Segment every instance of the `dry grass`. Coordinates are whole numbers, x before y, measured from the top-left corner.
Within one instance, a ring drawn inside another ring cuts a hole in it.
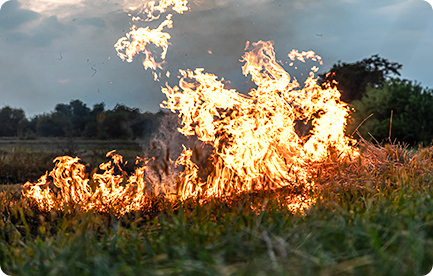
[[[155,198],[151,209],[133,213],[117,218],[113,215],[75,212],[56,212],[42,213],[35,209],[30,202],[19,197],[19,186],[9,187],[0,194],[0,212],[4,218],[0,222],[0,264],[5,271],[15,275],[240,275],[420,275],[427,273],[433,263],[433,192],[432,147],[415,150],[399,145],[375,145],[365,142],[360,145],[361,156],[353,160],[338,161],[333,155],[318,168],[313,178],[320,188],[316,205],[307,210],[303,216],[291,214],[280,202],[289,190],[258,191],[227,198],[217,198],[200,205],[197,201],[192,199],[185,202],[170,202],[161,197]]]
[[[131,141],[111,140],[89,140],[77,139],[73,140],[54,138],[39,138],[35,140],[22,140],[10,138],[8,139],[0,138],[0,184],[23,184],[28,181],[35,182],[47,171],[53,168],[53,161],[55,157],[65,155],[76,156],[80,157],[85,164],[89,164],[89,167],[96,167],[107,160],[106,153],[114,149],[124,156],[124,159],[131,163],[126,167],[129,171],[133,169],[135,157],[143,153],[143,149],[135,142]]]

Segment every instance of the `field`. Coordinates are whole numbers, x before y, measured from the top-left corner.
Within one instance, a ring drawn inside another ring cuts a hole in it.
[[[170,201],[161,197],[154,197],[150,207],[118,218],[112,214],[87,212],[83,213],[76,209],[61,211],[41,212],[28,200],[20,196],[21,185],[3,185],[0,190],[0,266],[8,275],[400,275],[425,275],[433,266],[433,191],[431,184],[433,180],[433,148],[421,148],[412,150],[396,145],[379,146],[368,144],[362,148],[360,159],[341,162],[330,159],[320,174],[313,179],[319,188],[316,204],[303,213],[292,214],[281,203],[287,193],[284,189],[272,191],[258,191],[225,198],[216,198],[199,205],[198,200]],[[46,153],[52,148],[48,143]]]
[[[101,163],[106,161],[106,153],[114,149],[133,165],[136,155],[143,154],[143,150],[138,142],[122,140],[88,140],[76,138],[46,138],[43,137],[32,140],[21,140],[17,138],[0,138],[0,184],[23,184],[27,181],[35,181],[48,170],[53,169],[53,159],[58,156],[68,155],[75,156],[79,156],[85,164],[89,164],[89,167],[96,167]]]

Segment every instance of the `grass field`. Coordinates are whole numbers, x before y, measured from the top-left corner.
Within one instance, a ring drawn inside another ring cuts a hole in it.
[[[80,157],[83,162],[91,167],[96,167],[101,163],[106,161],[106,153],[114,149],[133,165],[136,156],[143,154],[143,149],[137,142],[124,140],[88,140],[76,138],[72,139],[64,138],[44,138],[46,137],[33,140],[21,140],[17,138],[0,138],[0,184],[14,184],[19,183],[23,184],[27,181],[35,181],[48,170],[53,169],[53,159],[58,156],[67,155]]]
[[[111,214],[91,213],[82,213],[77,210],[42,212],[33,207],[31,202],[21,197],[20,186],[3,186],[0,190],[0,264],[3,270],[10,275],[400,275],[425,275],[433,266],[433,162],[433,147],[411,151],[395,145],[382,147],[369,145],[363,149],[361,158],[347,162],[328,162],[322,173],[315,176],[314,180],[320,188],[317,203],[303,214],[292,214],[280,204],[285,191],[247,193],[229,198],[216,198],[205,204],[199,205],[196,200],[175,203],[156,196],[150,208],[118,218]]]

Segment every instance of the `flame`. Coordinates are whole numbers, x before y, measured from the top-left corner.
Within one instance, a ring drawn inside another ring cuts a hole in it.
[[[311,51],[312,50],[306,52],[304,51],[300,53],[299,52],[298,50],[294,49],[288,54],[288,56],[293,62],[296,58],[297,59],[302,62],[305,63],[305,59],[311,59],[311,60],[319,62],[320,65],[323,65],[323,62],[321,57],[315,54],[315,52]]]
[[[165,13],[170,6],[172,6],[172,9],[179,14],[183,14],[185,12],[189,10],[188,5],[188,0],[161,0],[157,6],[155,1],[150,1],[146,3],[141,7],[132,7],[129,9],[136,11],[140,14],[145,14],[146,18],[144,19],[139,16],[132,17],[132,21],[151,21],[159,19],[161,14]],[[157,15],[153,14],[157,13]]]
[[[86,175],[85,170],[85,165],[81,164],[79,158],[75,158],[68,156],[58,157],[54,160],[55,166],[53,170],[40,178],[38,182],[34,184],[27,182],[24,186],[23,193],[24,197],[33,199],[40,210],[49,211],[55,208],[63,210],[70,208],[78,208],[83,211],[93,210],[99,212],[112,212],[120,216],[126,213],[138,210],[144,210],[150,203],[150,197],[154,195],[163,194],[168,196],[175,191],[170,189],[173,185],[166,182],[171,180],[168,175],[163,175],[160,180],[151,169],[147,166],[148,160],[137,158],[137,162],[144,161],[144,165],[137,168],[131,176],[127,176],[126,172],[122,170],[121,165],[123,161],[121,156],[112,151],[106,154],[113,159],[112,160],[99,166],[103,173],[94,173],[89,179]],[[50,189],[50,183],[54,185]]]
[[[288,210],[301,211],[315,203],[315,198],[310,195],[318,189],[311,177],[315,171],[314,163],[325,161],[331,152],[336,152],[339,158],[354,157],[360,153],[352,145],[356,141],[345,136],[346,120],[350,111],[349,107],[341,101],[338,89],[329,87],[322,89],[318,84],[314,74],[319,68],[314,66],[302,88],[295,78],[291,77],[276,60],[272,41],[259,41],[255,43],[247,43],[246,52],[242,58],[244,76],[250,76],[257,87],[244,96],[233,89],[226,89],[221,79],[199,68],[195,70],[180,70],[181,78],[178,86],[162,88],[167,98],[160,106],[179,113],[182,125],[178,130],[186,136],[196,135],[198,139],[213,146],[213,170],[203,181],[199,176],[199,168],[191,159],[193,151],[184,147],[182,154],[175,162],[170,160],[170,166],[183,166],[183,171],[174,178],[167,172],[163,178],[150,177],[151,171],[147,165],[148,160],[140,159],[145,163],[129,178],[121,168],[122,157],[113,152],[106,154],[114,160],[100,165],[101,174],[96,173],[86,179],[85,166],[79,163],[79,159],[66,156],[55,158],[55,168],[34,184],[25,183],[24,196],[35,199],[39,209],[50,210],[58,206],[64,209],[68,206],[79,206],[83,211],[92,210],[103,212],[112,211],[119,215],[145,208],[150,204],[150,198],[155,191],[168,197],[175,193],[180,200],[199,197],[202,202],[210,198],[237,194],[256,190],[286,188],[296,191],[285,199]],[[291,56],[305,63],[304,56],[321,63],[321,58],[311,51],[298,54],[292,50]],[[312,126],[307,135],[299,135],[296,130],[296,125],[305,122]],[[54,186],[60,191],[56,192],[49,187],[48,176],[52,178]]]
[[[173,26],[172,14],[168,14],[163,22],[155,29],[151,29],[147,26],[137,28],[137,25],[132,25],[126,36],[119,39],[114,46],[117,52],[117,54],[123,61],[132,62],[134,56],[140,53],[143,53],[145,57],[142,63],[145,69],[152,69],[155,81],[159,80],[159,76],[155,71],[159,69],[163,70],[163,66],[167,53],[171,36],[168,32],[164,32],[164,28],[171,29]],[[152,21],[160,18],[161,14],[166,12],[167,8],[171,6],[174,11],[180,14],[189,10],[187,0],[161,0],[157,6],[154,1],[147,2],[142,8],[135,7],[131,7],[131,10],[138,10],[138,14],[146,14],[146,19],[143,19],[139,16],[133,16],[131,21]],[[156,54],[148,46],[152,44],[158,48],[162,48],[162,52],[159,56],[161,61],[156,61]],[[153,14],[158,11],[158,16]]]
[[[251,45],[247,43],[246,49],[251,49],[243,55],[243,74],[252,78],[257,88],[250,91],[248,96],[243,95],[232,89],[226,89],[221,81],[215,75],[204,73],[202,69],[179,71],[182,76],[178,86],[172,87],[168,86],[162,89],[167,98],[160,106],[179,113],[183,126],[178,130],[185,135],[196,135],[201,141],[213,145],[214,149],[213,157],[215,169],[204,182],[198,181],[197,174],[198,168],[190,159],[192,152],[186,148],[177,162],[185,167],[182,177],[184,182],[179,191],[182,199],[202,195],[206,197],[219,196],[258,189],[299,186],[307,192],[315,189],[314,182],[310,181],[312,170],[310,163],[324,161],[331,149],[338,152],[340,157],[353,157],[358,155],[358,151],[350,145],[355,142],[344,134],[349,107],[339,100],[340,94],[338,90],[329,87],[323,91],[317,83],[313,73],[318,70],[315,66],[302,87],[276,61],[272,41],[260,41]],[[313,127],[307,137],[300,137],[296,132],[295,127],[298,121],[306,121],[311,123]],[[300,53],[292,51],[290,57],[296,57],[302,61],[305,56],[321,63],[321,58],[311,51]],[[304,199],[298,198],[299,203],[294,204],[302,208],[314,202],[312,198]]]
[[[130,177],[122,169],[123,158],[113,151],[107,154],[112,160],[99,166],[102,173],[86,174],[86,169],[79,159],[67,156],[55,158],[55,168],[40,178],[36,184],[28,182],[24,185],[23,195],[34,200],[38,207],[43,210],[78,208],[84,211],[113,212],[119,216],[129,212],[149,208],[153,195],[162,195],[169,199],[177,198],[181,200],[196,198],[203,202],[211,198],[235,195],[258,190],[274,190],[283,188],[292,192],[283,198],[284,205],[293,212],[302,211],[316,202],[314,195],[318,190],[312,177],[317,171],[317,163],[324,162],[332,152],[339,158],[353,158],[360,154],[354,146],[355,140],[345,136],[346,122],[350,112],[348,105],[340,100],[340,92],[329,85],[324,88],[318,85],[315,75],[320,68],[314,65],[302,87],[279,63],[276,59],[272,40],[246,44],[242,72],[258,86],[246,95],[225,87],[223,81],[199,68],[192,70],[180,70],[180,80],[177,86],[171,87],[167,84],[161,91],[168,97],[160,106],[178,114],[181,119],[181,126],[178,131],[187,136],[195,135],[203,142],[213,147],[211,172],[204,178],[199,176],[200,167],[192,161],[193,151],[183,146],[183,152],[175,162],[167,158],[162,175],[156,172],[146,159],[137,158],[138,163],[142,163]],[[171,35],[163,30],[173,28],[172,14],[168,14],[163,22],[155,29],[132,26],[131,31],[117,41],[115,48],[119,57],[131,63],[135,55],[143,53],[145,57],[143,63],[144,69],[151,69],[156,81],[162,75],[157,69],[162,70]],[[174,11],[180,14],[188,10],[186,0],[161,0],[158,5],[153,1],[131,9],[145,15],[145,19],[134,15],[133,21],[154,21],[171,6]],[[305,63],[308,58],[322,65],[322,58],[312,51],[302,52],[293,49],[288,55],[292,67],[296,60]],[[151,51],[150,44],[163,49],[158,62],[155,53]],[[183,169],[179,174],[174,173],[176,167]],[[169,78],[170,72],[164,73]]]
[[[120,38],[114,46],[118,55],[123,61],[132,62],[135,55],[141,52],[145,55],[143,65],[145,69],[149,69],[156,70],[157,68],[162,69],[163,62],[156,62],[154,54],[151,50],[148,49],[148,45],[151,43],[158,47],[162,47],[162,52],[159,57],[164,60],[166,56],[169,44],[168,40],[171,38],[170,34],[162,31],[165,27],[169,28],[173,28],[173,22],[171,18],[171,14],[169,14],[164,22],[161,23],[157,29],[149,29],[149,27],[142,28],[144,27],[137,28],[134,24],[131,28],[131,31],[124,37]]]

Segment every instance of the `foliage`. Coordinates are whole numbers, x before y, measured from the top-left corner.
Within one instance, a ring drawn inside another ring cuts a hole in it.
[[[0,265],[5,272],[11,275],[335,275],[424,275],[430,270],[433,262],[433,189],[430,184],[433,178],[433,148],[420,148],[416,153],[395,145],[379,147],[368,144],[363,148],[360,159],[339,163],[330,162],[321,175],[317,175],[314,180],[322,189],[318,202],[304,216],[290,213],[277,202],[279,192],[244,194],[235,198],[217,199],[200,206],[194,201],[172,203],[156,198],[152,209],[127,215],[119,219],[109,215],[77,212],[67,213],[54,212],[41,213],[31,207],[30,203],[20,198],[19,190],[9,188],[0,195]]]
[[[159,125],[161,119],[166,113],[161,111],[155,114],[148,112],[143,113],[137,108],[130,108],[124,105],[116,105],[113,110],[105,110],[105,103],[95,104],[91,109],[79,100],[73,100],[68,104],[58,103],[53,112],[36,115],[32,119],[28,120],[25,116],[23,109],[15,109],[8,106],[3,107],[0,111],[0,137],[19,137],[23,139],[34,139],[36,136],[41,137],[79,137],[93,139],[125,139],[150,138]]]
[[[383,83],[393,74],[400,76],[399,70],[401,70],[402,65],[397,63],[391,62],[384,58],[382,58],[377,55],[372,55],[374,56],[352,63],[347,63],[339,61],[330,69],[329,73],[320,75],[322,86],[325,87],[325,84],[329,84],[333,87],[337,87],[341,94],[341,99],[349,104],[354,100],[360,100],[366,91],[367,86],[381,89],[383,87]],[[335,80],[338,84],[334,83]]]
[[[18,109],[12,108],[8,106],[4,106],[0,111],[0,136],[3,136],[10,137],[19,135],[23,122],[25,119],[25,115],[23,110],[22,109]]]
[[[101,123],[99,138],[124,139],[130,138],[133,139],[146,137],[150,137],[152,133],[159,127],[160,118],[166,114],[161,111],[155,114],[147,112],[143,114],[140,112],[138,108],[130,108],[123,105],[118,105],[111,111],[105,112],[104,117]]]
[[[432,142],[433,136],[433,113],[431,108],[433,104],[433,90],[429,89],[423,89],[419,84],[406,80],[397,79],[384,82],[383,88],[368,87],[366,93],[361,100],[356,100],[352,102],[353,108],[357,111],[352,114],[353,122],[347,131],[351,132],[366,118],[371,114],[374,115],[365,121],[359,128],[360,134],[365,138],[369,137],[368,131],[377,141],[383,141],[388,138],[389,134],[390,124],[392,126],[391,133],[391,140],[396,139],[399,141],[414,145],[421,143],[428,145]],[[392,113],[392,125],[391,122],[391,111]]]

